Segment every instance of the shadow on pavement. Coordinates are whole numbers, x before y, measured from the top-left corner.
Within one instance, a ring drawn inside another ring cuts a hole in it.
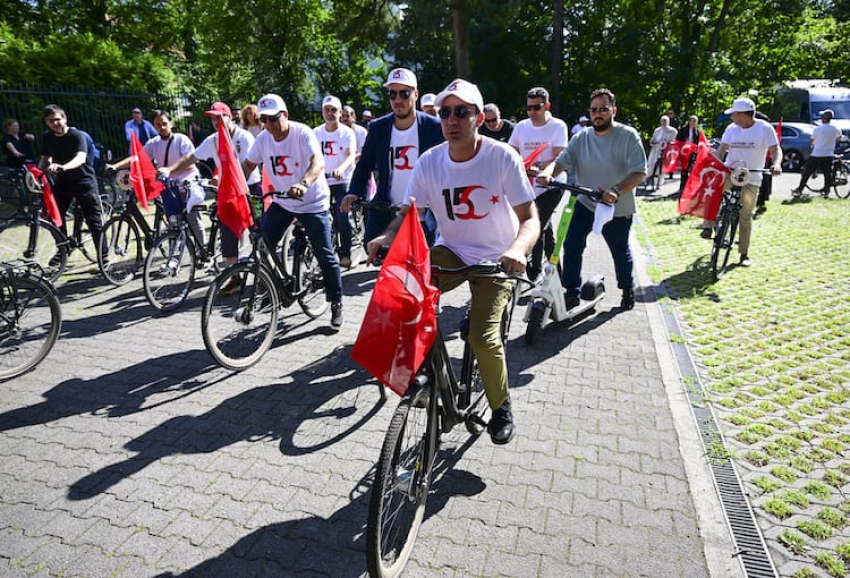
[[[85,500],[103,492],[125,478],[142,470],[165,456],[213,452],[239,441],[280,440],[281,453],[289,455],[300,455],[313,452],[337,442],[356,431],[374,415],[383,403],[375,385],[364,379],[364,374],[352,368],[348,359],[348,347],[336,350],[318,362],[300,369],[289,375],[288,383],[276,383],[253,388],[228,399],[210,411],[197,416],[175,416],[125,444],[125,449],[137,453],[132,458],[107,466],[80,479],[69,488],[68,497],[72,500]]]
[[[208,378],[203,375],[214,369],[205,350],[191,350],[132,365],[114,373],[104,375],[92,380],[73,378],[59,384],[44,394],[46,400],[38,404],[9,411],[0,415],[0,431],[46,423],[73,415],[103,413],[109,417],[123,416],[173,401],[214,385],[218,380]],[[168,398],[153,405],[144,405],[151,396],[168,394]],[[155,366],[157,371],[150,371]]]

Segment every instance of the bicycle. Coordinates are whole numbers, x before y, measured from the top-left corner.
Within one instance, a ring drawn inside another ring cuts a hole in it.
[[[320,266],[301,223],[294,220],[292,242],[293,258],[292,273],[287,272],[283,258],[276,250],[272,250],[269,240],[259,225],[259,216],[254,214],[255,222],[250,229],[251,253],[247,259],[229,267],[219,274],[207,290],[202,311],[202,335],[206,348],[218,364],[230,370],[241,371],[257,363],[271,346],[276,333],[279,309],[291,306],[296,300],[305,314],[313,320],[325,313],[329,305],[324,296],[324,283]],[[288,197],[286,193],[270,192],[264,194],[263,198],[271,196]],[[231,291],[222,289],[235,284],[237,289]]]
[[[43,195],[45,182],[49,182],[49,176],[43,173],[38,180],[29,169],[24,175],[25,188],[32,194],[19,207],[15,215],[0,225],[0,262],[8,262],[20,258],[35,261],[42,269],[50,282],[54,283],[65,270],[72,251],[79,249],[84,258],[91,263],[97,263],[97,249],[83,217],[82,209],[76,201],[72,205],[72,213],[73,227],[70,236],[66,234],[50,220],[43,218],[46,213]],[[106,221],[111,217],[112,207],[99,197],[102,209],[102,218]]]
[[[371,494],[367,526],[367,566],[371,578],[392,578],[401,574],[410,556],[423,519],[432,476],[435,456],[442,434],[450,432],[455,426],[463,424],[471,435],[478,436],[487,426],[490,409],[483,387],[477,361],[468,342],[468,310],[461,324],[461,336],[464,342],[460,377],[456,377],[439,322],[436,338],[423,363],[395,410],[383,443]],[[432,266],[434,275],[464,273],[470,275],[514,280],[511,299],[502,316],[501,337],[504,344],[507,340],[511,320],[518,296],[518,281],[531,284],[525,277],[504,274],[499,263],[483,263],[456,269],[448,269]]]
[[[25,180],[26,169],[13,169],[4,167],[0,167],[0,221],[5,221],[13,218],[20,212],[22,207],[28,203],[28,196],[24,178]]]
[[[645,187],[655,191],[659,189],[663,180],[663,170],[665,149],[669,143],[662,141],[654,145],[659,147],[657,156],[651,172],[645,179]]]
[[[39,265],[31,260],[0,264],[0,382],[9,380],[30,371],[49,354],[59,335],[62,318],[60,304],[52,285],[45,277]]]
[[[831,164],[832,179],[831,188],[837,198],[844,199],[850,197],[850,160],[845,160],[845,156],[841,155],[834,155]],[[819,194],[824,198],[828,198],[830,190],[826,188],[825,183],[820,188],[816,188],[811,185],[809,180],[804,187],[810,191]],[[799,198],[803,196],[803,190],[799,193],[792,193],[792,197]],[[813,174],[811,178],[815,178],[822,173],[818,170]]]
[[[736,236],[742,207],[741,201],[742,187],[748,183],[750,170],[745,167],[738,167],[733,169],[730,178],[733,186],[728,190],[724,191],[714,229],[714,237],[710,261],[711,272],[713,281],[717,281],[725,274]],[[761,169],[760,172],[767,173],[769,169]]]
[[[221,252],[217,203],[213,202],[209,209],[204,205],[199,205],[191,210],[207,212],[211,223],[208,240],[205,244],[190,226],[183,199],[189,187],[193,186],[193,182],[168,179],[162,193],[164,205],[173,202],[175,206],[183,206],[179,213],[168,215],[168,226],[164,233],[156,239],[146,257],[143,272],[143,283],[145,295],[148,301],[157,311],[165,313],[172,312],[186,300],[193,284],[198,263],[204,264],[216,275],[220,270]]]
[[[124,192],[123,210],[107,221],[102,233],[100,250],[98,254],[98,266],[105,279],[116,287],[131,281],[143,267],[147,252],[167,227],[165,215],[160,197],[154,199],[155,209],[152,226],[139,208],[129,177],[129,172],[124,170],[117,173],[115,179],[119,188]]]

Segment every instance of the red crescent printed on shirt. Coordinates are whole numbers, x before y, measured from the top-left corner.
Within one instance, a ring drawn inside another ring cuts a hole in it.
[[[413,170],[413,165],[410,160],[407,156],[408,151],[417,147],[410,145],[406,146],[400,147],[396,150],[396,161],[401,160],[403,164],[395,164],[394,167],[397,170]]]
[[[485,187],[479,186],[471,186],[464,188],[459,198],[459,205],[465,205],[468,207],[468,211],[463,214],[455,214],[459,220],[479,220],[484,218],[490,213],[476,214],[474,203],[471,201],[470,196],[472,192],[478,189],[482,189]]]
[[[273,156],[271,160],[273,171],[276,176],[290,176],[294,174],[289,168],[286,161],[292,157],[284,155],[282,156]]]

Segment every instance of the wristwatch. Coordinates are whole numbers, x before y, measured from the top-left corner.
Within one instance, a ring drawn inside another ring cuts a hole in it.
[[[306,180],[301,180],[298,184],[306,189],[304,190],[309,189],[309,185],[310,186]]]
[[[615,185],[616,186],[611,187],[611,191],[613,191],[617,196],[619,198],[621,194],[621,190],[619,186]]]

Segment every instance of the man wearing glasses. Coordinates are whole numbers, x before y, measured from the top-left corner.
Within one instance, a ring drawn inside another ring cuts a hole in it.
[[[288,111],[285,103],[279,95],[267,94],[258,101],[258,113],[265,130],[258,135],[246,158],[242,163],[243,170],[247,176],[260,164],[264,165],[275,191],[288,192],[289,198],[275,198],[263,215],[261,226],[272,247],[276,246],[287,228],[296,217],[303,226],[322,270],[326,298],[331,304],[331,328],[338,332],[343,324],[341,270],[332,246],[330,214],[330,189],[324,175],[324,157],[314,131],[304,124],[288,120]]]
[[[551,105],[548,91],[540,86],[529,90],[526,96],[526,107],[528,118],[518,123],[514,129],[508,143],[516,149],[525,160],[541,145],[546,145],[526,171],[531,181],[543,170],[550,166],[567,145],[568,137],[568,128],[563,121],[554,117],[549,110]],[[549,221],[563,194],[562,190],[536,186],[535,191],[537,196],[536,200],[542,231],[541,237],[534,246],[528,269],[528,277],[534,281],[541,274],[543,265],[544,243],[546,256],[550,256],[554,248],[554,233]]]
[[[431,263],[446,268],[457,268],[485,261],[500,261],[508,274],[521,274],[525,268],[527,253],[540,234],[533,191],[518,155],[506,144],[481,136],[477,130],[484,120],[483,99],[477,86],[458,78],[438,95],[436,101],[446,142],[433,148],[422,156],[416,166],[407,191],[422,206],[431,206],[442,235],[431,251]],[[501,316],[511,296],[511,282],[503,279],[477,277],[469,280],[472,296],[470,312],[469,342],[478,360],[484,386],[493,415],[488,428],[493,444],[506,444],[514,437],[515,429],[508,387],[507,366],[501,336]],[[383,235],[375,239],[368,247],[373,258],[380,245],[389,245],[395,236],[409,207],[405,205]],[[467,280],[464,274],[440,275],[436,280],[441,291],[449,291]]]
[[[545,185],[551,182],[553,176],[565,170],[569,173],[570,181],[579,185],[605,191],[601,203],[614,206],[613,218],[600,229],[613,258],[618,286],[622,290],[621,309],[630,311],[634,306],[633,261],[629,244],[629,238],[633,214],[637,211],[632,189],[642,183],[646,173],[646,157],[640,136],[635,129],[614,120],[617,109],[615,96],[609,89],[601,88],[591,93],[589,113],[592,130],[582,130],[572,139],[553,165],[547,168],[538,178],[538,183]],[[596,202],[585,195],[579,195],[564,244],[563,282],[567,295],[567,307],[573,307],[579,304],[582,262],[587,237],[594,225]]]
[[[373,120],[369,125],[368,134],[349,186],[349,192],[342,205],[342,210],[347,212],[355,199],[366,200],[370,174],[377,170],[377,189],[367,213],[365,236],[367,242],[382,233],[393,219],[397,208],[406,202],[406,189],[417,160],[422,153],[444,140],[438,119],[416,110],[418,96],[416,76],[409,69],[397,68],[391,71],[385,84],[392,109],[391,113]]]
[[[492,103],[484,104],[483,113],[484,111],[484,124],[481,125],[478,130],[481,135],[493,138],[502,142],[508,142],[514,130],[514,124],[501,118],[500,110],[496,104]]]

